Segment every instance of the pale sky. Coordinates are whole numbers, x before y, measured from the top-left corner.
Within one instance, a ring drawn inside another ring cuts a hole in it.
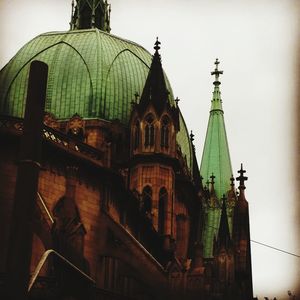
[[[251,239],[300,255],[299,228],[300,209],[297,183],[300,179],[296,169],[298,156],[298,150],[295,137],[299,135],[296,122],[299,97],[299,32],[300,0],[188,0],[184,1],[174,0],[111,0],[112,8],[111,21],[112,33],[140,44],[153,53],[153,45],[157,35],[161,43],[162,63],[170,81],[175,96],[181,99],[179,104],[188,127],[195,135],[195,142],[198,160],[200,164],[213,88],[213,79],[210,74],[214,67],[214,61],[218,57],[221,62],[219,68],[225,72],[221,78],[221,88],[227,133],[233,170],[237,171],[242,161],[249,177],[246,193],[250,208]],[[43,32],[68,30],[71,11],[71,0],[0,0],[0,69],[30,39]],[[252,243],[252,256],[254,295],[287,300],[287,290],[297,291],[300,298],[300,258],[286,254]]]

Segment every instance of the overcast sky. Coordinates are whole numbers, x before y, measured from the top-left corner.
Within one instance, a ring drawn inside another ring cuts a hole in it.
[[[214,67],[213,63],[217,57],[221,62],[219,68],[225,72],[221,77],[221,88],[227,133],[233,170],[237,171],[242,161],[249,177],[246,193],[250,208],[251,239],[300,255],[299,236],[299,176],[297,168],[298,146],[295,138],[298,134],[296,121],[299,97],[299,27],[299,0],[188,0],[184,1],[174,0],[111,0],[112,8],[111,21],[112,33],[139,43],[152,53],[156,35],[161,42],[162,63],[173,88],[174,95],[182,99],[179,103],[189,129],[195,133],[195,142],[198,160],[200,164],[213,88],[213,79],[210,74]],[[71,0],[0,0],[0,69],[29,40],[41,32],[67,30],[71,12]],[[296,291],[300,283],[300,258],[286,254],[252,243],[252,259],[255,295],[287,299],[287,290]]]

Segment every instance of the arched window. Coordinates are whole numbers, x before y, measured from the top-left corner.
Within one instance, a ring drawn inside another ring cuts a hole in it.
[[[164,230],[166,219],[166,212],[168,200],[168,196],[167,191],[165,188],[161,188],[159,192],[159,202],[158,221],[158,231],[160,234],[164,234]]]
[[[134,149],[136,150],[138,148],[140,139],[140,125],[139,121],[136,121],[134,131]]]
[[[145,186],[142,192],[142,211],[145,213],[151,213],[152,209],[152,190],[150,186]]]
[[[169,119],[166,117],[165,116],[162,120],[161,131],[161,147],[168,148],[169,146]]]
[[[83,8],[81,8],[80,13],[79,23],[80,29],[86,29],[90,28],[91,25],[90,22],[92,14],[92,11],[88,4],[85,4]]]
[[[152,115],[151,114],[146,117],[145,135],[145,147],[150,147],[154,145],[154,119]]]

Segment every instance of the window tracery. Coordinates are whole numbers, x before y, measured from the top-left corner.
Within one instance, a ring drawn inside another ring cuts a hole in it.
[[[135,150],[139,147],[140,139],[140,122],[138,121],[136,121],[134,131],[134,150]]]
[[[161,132],[161,147],[164,148],[168,148],[169,146],[169,120],[166,116],[162,119]]]
[[[152,115],[150,114],[146,117],[145,136],[145,147],[149,147],[154,146],[154,119]]]

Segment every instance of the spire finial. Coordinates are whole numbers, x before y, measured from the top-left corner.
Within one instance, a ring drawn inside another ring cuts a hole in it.
[[[192,129],[190,133],[190,139],[192,143],[194,140],[194,138],[195,134],[194,136]]]
[[[231,183],[232,184],[230,184],[233,190],[234,186],[234,180],[235,180],[233,175],[233,173],[230,179]]]
[[[138,100],[139,96],[140,96],[138,92],[136,91],[134,95],[135,97],[135,101],[137,104]]]
[[[243,169],[243,165],[241,162],[241,169],[237,172],[241,175],[235,179],[240,182],[239,190],[240,189],[245,189],[245,181],[248,180],[248,177],[244,176],[244,172],[245,173],[247,172]]]
[[[215,69],[212,73],[211,71],[211,75],[215,75],[215,80],[213,84],[216,86],[219,86],[221,84],[219,80],[219,76],[224,73],[222,72],[224,71],[219,71],[218,68],[218,66],[220,63],[217,57],[216,60],[214,64],[216,65]]]
[[[211,179],[211,184],[214,185],[215,181],[214,181],[216,177],[215,177],[213,173],[212,174],[210,177]]]
[[[178,103],[180,100],[177,96],[175,100],[176,106],[177,107],[178,107]]]
[[[154,48],[156,50],[156,54],[160,48],[159,44],[160,45],[161,44],[158,39],[158,38],[157,36]]]

